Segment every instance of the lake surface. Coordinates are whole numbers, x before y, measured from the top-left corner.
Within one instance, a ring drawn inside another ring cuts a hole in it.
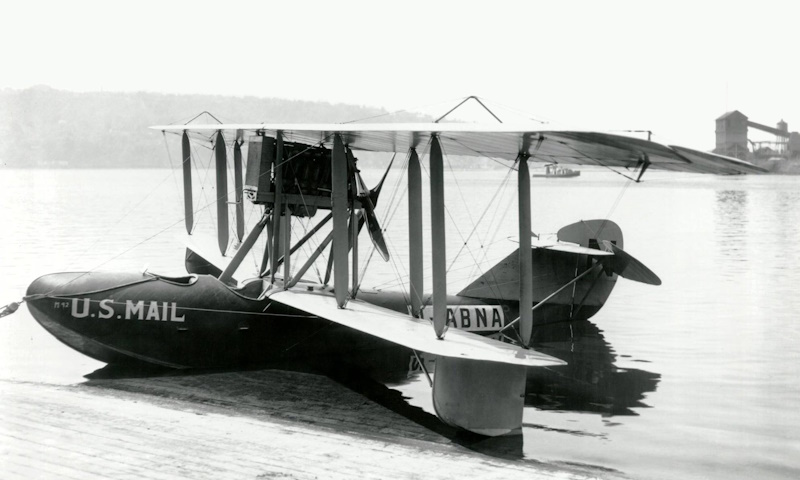
[[[726,177],[647,172],[644,183],[634,185],[607,171],[587,169],[575,179],[536,179],[532,181],[533,230],[545,235],[580,219],[609,218],[620,225],[625,235],[625,249],[661,276],[664,285],[653,287],[620,279],[606,306],[588,323],[556,326],[536,332],[537,346],[568,356],[569,368],[544,372],[526,400],[522,455],[544,461],[594,465],[642,478],[797,478],[800,474],[800,294],[800,177],[762,176]],[[30,281],[45,273],[74,270],[141,270],[146,264],[151,271],[170,274],[183,273],[183,247],[174,237],[183,231],[180,174],[166,170],[1,170],[4,187],[0,192],[0,306],[20,299]],[[516,235],[516,179],[502,170],[468,171],[447,172],[449,291],[456,293],[482,270],[517,247],[506,238]],[[71,384],[102,366],[60,344],[45,332],[24,308],[0,321],[0,376],[1,380]],[[385,264],[374,256],[363,282],[364,286],[402,287],[407,252],[405,198],[390,191],[399,179],[395,170],[388,179],[377,211],[386,228],[393,260]],[[429,404],[427,385],[420,379],[399,387],[412,404]],[[199,214],[198,234],[213,232],[212,208]],[[209,204],[214,190],[196,188],[197,204]],[[363,173],[372,186],[382,172],[370,169]],[[363,234],[362,259],[368,257],[367,236]],[[302,234],[302,225],[296,225],[295,238]]]

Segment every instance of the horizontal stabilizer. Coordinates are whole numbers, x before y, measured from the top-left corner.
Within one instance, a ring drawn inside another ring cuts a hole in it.
[[[330,291],[299,292],[287,290],[273,293],[269,296],[270,300],[279,302],[342,325],[415,350],[441,356],[535,367],[565,365],[564,361],[530,349],[525,349],[457,329],[449,329],[443,340],[436,339],[430,321],[418,319],[355,299],[349,300],[344,308],[338,308],[335,297]]]
[[[613,257],[601,260],[608,270],[626,279],[652,285],[662,285],[659,277],[641,262],[623,250],[624,243],[621,228],[615,223],[606,219],[596,219],[592,220],[584,220],[561,228],[557,234],[557,238],[561,241],[573,242],[584,247],[598,247],[613,255]]]
[[[603,243],[604,247],[614,254],[613,258],[610,261],[613,272],[626,279],[656,286],[661,285],[662,282],[658,276],[642,263],[619,247],[604,239]]]
[[[574,243],[558,241],[554,242],[537,241],[532,239],[532,248],[538,248],[552,250],[568,253],[597,256],[610,256],[614,255],[612,252],[603,250],[586,247]]]

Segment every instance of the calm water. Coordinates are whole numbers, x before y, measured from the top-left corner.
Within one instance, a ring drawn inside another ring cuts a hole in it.
[[[527,400],[522,451],[526,457],[552,462],[591,464],[646,478],[795,478],[800,476],[800,335],[798,281],[800,264],[800,177],[719,177],[648,172],[643,184],[627,186],[621,177],[605,172],[587,170],[577,179],[533,181],[533,231],[547,234],[579,219],[611,218],[623,228],[626,250],[654,270],[664,282],[659,288],[620,280],[607,305],[588,324],[556,327],[536,334],[542,348],[556,349],[570,359],[570,368],[544,373]],[[173,238],[183,230],[179,177],[166,170],[0,171],[4,187],[0,192],[0,305],[20,299],[31,280],[44,273],[67,270],[116,269],[181,273],[184,247]],[[461,250],[450,271],[450,290],[455,292],[478,274],[474,262],[500,258],[516,247],[505,238],[516,234],[515,178],[499,192],[506,173],[499,170],[448,174],[448,265]],[[66,348],[43,331],[24,308],[0,322],[0,379],[73,383],[102,365]],[[363,285],[392,286],[405,272],[405,197],[396,197],[401,206],[394,214],[391,190],[397,176],[390,175],[378,212],[386,221],[393,263],[372,262]],[[420,381],[401,387],[412,403],[425,405],[430,391]],[[211,231],[211,213],[202,213],[200,231]],[[214,191],[198,191],[198,204],[209,203]],[[366,171],[367,182],[372,184],[381,172]],[[472,236],[474,223],[487,212]]]

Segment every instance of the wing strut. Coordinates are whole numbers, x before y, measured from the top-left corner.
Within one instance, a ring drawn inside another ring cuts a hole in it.
[[[214,147],[216,162],[216,191],[218,239],[218,244],[221,254],[225,256],[229,238],[227,176],[227,152],[224,138],[221,130],[218,130]]]
[[[287,284],[290,279],[291,273],[291,256],[290,252],[291,240],[291,226],[292,216],[289,208],[289,204],[285,202],[283,215],[281,218],[281,226],[282,232],[281,247],[280,251],[283,256],[283,281],[284,289],[288,288]]]
[[[182,137],[182,155],[183,177],[185,213],[185,224],[188,235],[192,233],[193,225],[193,209],[192,186],[191,159],[191,148],[188,134],[184,129]]]
[[[276,147],[276,156],[274,166],[274,175],[275,193],[272,212],[271,229],[272,242],[270,250],[270,261],[271,283],[274,285],[276,268],[276,261],[279,255],[283,253],[278,251],[281,242],[280,230],[282,203],[283,177],[283,135],[282,131],[278,131],[276,135],[277,144]]]
[[[331,231],[308,259],[305,264],[301,267],[291,280],[288,280],[287,289],[292,287],[297,284],[297,283],[318,258],[320,254],[324,251],[332,240],[333,236],[333,232]]]
[[[250,251],[266,225],[269,219],[269,215],[264,213],[258,223],[251,231],[241,245],[231,261],[219,277],[220,282],[227,284],[231,279],[233,274]]]
[[[533,323],[533,277],[531,239],[531,205],[530,178],[527,154],[522,154],[518,163],[518,224],[520,244],[519,250],[519,260],[520,292],[519,296],[520,300],[519,308],[520,316],[520,336],[525,347],[529,347]]]
[[[272,265],[270,262],[272,257],[271,252],[273,248],[272,243],[272,219],[273,213],[268,212],[264,212],[269,214],[269,219],[266,226],[267,233],[260,271],[260,276],[264,277],[268,275]],[[267,267],[269,264],[269,270]]]
[[[422,299],[424,290],[423,279],[423,249],[422,216],[422,197],[421,172],[419,158],[415,149],[411,149],[410,153],[408,171],[408,198],[409,244],[409,285],[411,304],[411,314],[417,318],[421,317],[422,307]]]
[[[348,251],[352,251],[351,260],[351,284],[350,297],[355,298],[357,294],[359,282],[358,281],[358,237],[361,225],[358,221],[356,210],[352,202],[350,207],[349,230],[350,237],[349,242],[349,247]],[[365,188],[358,172],[355,166],[355,160],[350,149],[346,147],[346,154],[348,161],[348,165],[353,174],[352,181],[352,199],[364,197],[369,198],[369,191]]]
[[[340,134],[334,135],[332,154],[332,193],[333,237],[332,254],[334,265],[334,287],[337,304],[339,308],[343,308],[346,301],[348,289],[348,256],[349,246],[348,242],[347,207],[348,200],[347,195],[347,178],[348,174],[347,161],[344,145]]]
[[[443,171],[443,156],[438,134],[431,137],[430,156],[431,220],[432,250],[433,296],[433,318],[434,328],[437,338],[442,339],[446,329],[447,290],[446,279],[446,244]]]
[[[289,255],[293,254],[312,238],[332,217],[332,213],[330,213],[320,221],[310,230],[294,245],[289,249]],[[262,271],[262,276],[270,275],[270,269],[265,267]],[[276,260],[277,266],[279,266],[283,263],[284,257],[282,256]],[[297,282],[289,282],[292,284]]]
[[[237,241],[242,242],[245,228],[244,221],[243,186],[243,178],[242,159],[241,144],[243,141],[243,130],[237,130],[234,145],[234,175],[235,189],[236,227]]]

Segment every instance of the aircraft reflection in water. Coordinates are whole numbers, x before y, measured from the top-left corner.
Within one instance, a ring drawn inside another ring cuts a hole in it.
[[[615,365],[618,356],[604,337],[601,329],[590,320],[534,325],[532,341],[536,348],[568,363],[568,365],[527,369],[525,406],[540,410],[599,414],[604,417],[640,415],[634,409],[651,407],[644,402],[645,394],[656,391],[661,375],[641,369],[619,368]],[[462,431],[450,429],[436,420],[434,413],[413,406],[396,388],[402,390],[403,385],[426,374],[414,357],[409,358],[406,350],[396,348],[393,353],[386,349],[359,356],[357,364],[343,364],[335,358],[322,372],[376,402],[466,447],[489,455],[522,459],[524,436],[501,437],[486,439],[469,435]],[[422,357],[429,372],[435,373],[435,361]],[[569,434],[592,435],[579,431],[564,431]],[[364,381],[366,374],[379,383]],[[395,386],[386,389],[384,383]],[[526,424],[522,426],[539,426]]]
[[[517,435],[488,438],[446,425],[437,418],[434,412],[413,405],[402,386],[420,380],[425,374],[415,356],[409,354],[408,349],[388,344],[378,348],[356,352],[346,358],[336,355],[308,358],[260,365],[268,370],[248,370],[257,381],[259,394],[249,390],[238,368],[226,378],[226,370],[177,370],[143,364],[122,366],[111,364],[87,375],[89,385],[97,388],[128,389],[133,387],[118,381],[136,377],[142,379],[133,390],[180,397],[182,386],[189,386],[185,394],[196,401],[197,391],[191,390],[192,386],[201,385],[211,403],[259,405],[252,400],[281,388],[280,383],[269,387],[273,369],[326,375],[343,386],[427,429],[467,448],[495,457],[523,459],[524,435]],[[614,366],[617,356],[597,326],[589,320],[536,325],[533,330],[533,344],[539,349],[569,363],[563,366],[527,369],[525,407],[548,411],[595,413],[604,417],[638,415],[635,408],[650,408],[642,401],[646,393],[656,391],[661,375],[637,369],[621,369]],[[421,356],[429,372],[435,375],[435,360]],[[564,430],[563,434],[592,435],[584,432]],[[222,374],[215,381],[209,380],[206,374]],[[158,377],[169,376],[169,382],[159,382]],[[292,392],[299,387],[292,385]],[[527,427],[539,427],[525,423]]]
[[[600,329],[590,320],[537,326],[534,330],[534,343],[549,354],[566,361],[568,365],[552,367],[545,369],[529,369],[525,404],[544,410],[561,410],[598,413],[604,416],[623,415],[638,415],[632,408],[649,407],[641,401],[646,393],[655,391],[661,375],[637,369],[622,369],[615,366],[616,356],[612,348],[604,338]]]
[[[617,357],[612,347],[605,339],[600,329],[590,321],[557,322],[535,325],[532,340],[536,348],[564,361],[568,364],[544,368],[527,368],[527,376],[525,406],[545,410],[596,413],[604,416],[637,415],[633,408],[650,408],[643,401],[645,394],[656,390],[661,374],[630,368],[618,368],[615,364]],[[383,381],[401,383],[399,369],[390,369],[385,357],[381,357],[382,362],[374,358],[363,358],[363,365],[374,365],[369,370],[370,375]],[[409,376],[425,373],[413,357],[409,363]],[[435,372],[435,363],[425,359],[427,370]]]

